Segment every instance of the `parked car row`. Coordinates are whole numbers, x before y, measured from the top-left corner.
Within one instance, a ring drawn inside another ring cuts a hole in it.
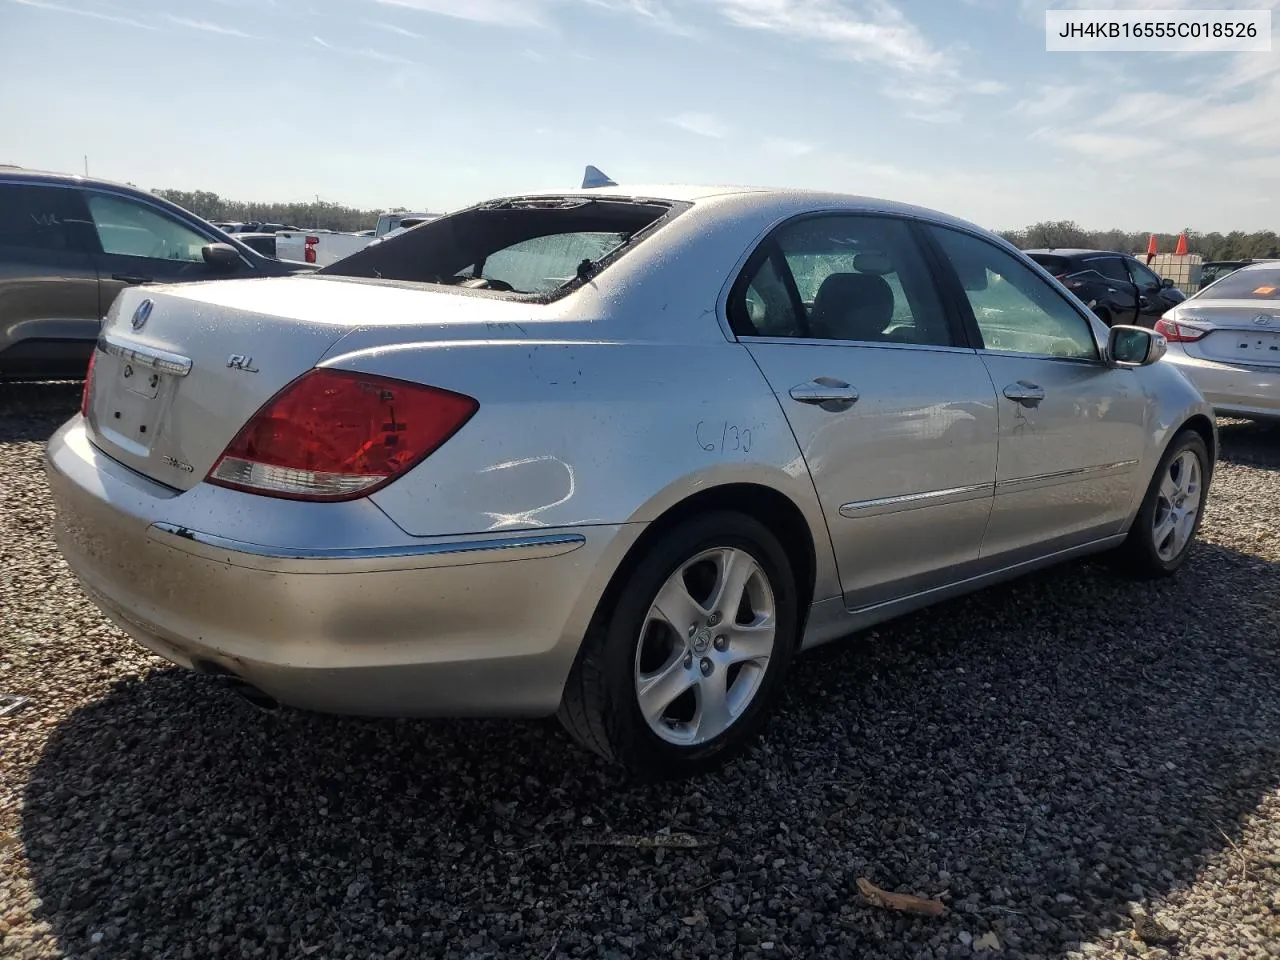
[[[355,233],[314,230],[288,231],[278,234],[275,242],[277,254],[283,259],[297,259],[320,266],[325,266],[336,262],[387,236],[392,235],[410,226],[436,219],[440,214],[399,212],[381,214],[374,230]]]
[[[1167,337],[1146,327],[1100,321],[1081,300],[1022,252],[986,230],[930,209],[832,194],[724,188],[612,187],[501,197],[404,231],[307,275],[127,288],[111,301],[85,385],[82,409],[47,444],[60,550],[92,599],[138,642],[174,663],[227,680],[256,703],[363,715],[557,715],[583,746],[644,775],[683,776],[729,759],[759,732],[796,653],[926,605],[1074,557],[1106,553],[1125,575],[1167,577],[1183,565],[1200,523],[1218,446],[1212,406],[1164,355]]]

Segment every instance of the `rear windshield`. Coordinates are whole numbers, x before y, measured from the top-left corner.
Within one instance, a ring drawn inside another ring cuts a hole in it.
[[[518,198],[494,201],[427,222],[375,244],[316,272],[327,275],[438,284],[464,289],[545,300],[561,296],[597,274],[686,206],[669,202],[610,197],[574,197]]]
[[[1228,274],[1201,292],[1197,299],[1280,300],[1280,266],[1272,268],[1258,269],[1241,269]]]

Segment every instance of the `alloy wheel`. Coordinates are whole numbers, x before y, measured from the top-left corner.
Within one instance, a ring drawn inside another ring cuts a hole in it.
[[[1171,460],[1160,483],[1152,523],[1153,544],[1157,555],[1164,562],[1173,561],[1186,547],[1194,530],[1202,499],[1202,470],[1200,460],[1192,450],[1185,450]]]
[[[744,714],[759,690],[775,647],[777,623],[773,588],[757,559],[741,548],[719,548],[702,552],[679,566],[660,588],[645,618],[637,645],[634,670],[635,692],[640,709],[651,730],[667,743],[682,746],[696,746],[717,738]]]

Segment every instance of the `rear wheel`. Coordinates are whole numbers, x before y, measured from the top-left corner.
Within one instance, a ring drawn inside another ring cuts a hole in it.
[[[664,778],[686,776],[720,765],[739,752],[762,727],[796,646],[799,617],[796,582],[785,551],[767,527],[746,515],[726,511],[709,514],[662,534],[630,573],[611,610],[599,610],[566,686],[559,717],[568,730],[582,745],[642,776]]]
[[[1171,575],[1185,562],[1200,526],[1209,480],[1209,454],[1203,438],[1194,430],[1186,429],[1177,434],[1164,453],[1126,540],[1116,555],[1124,571],[1138,577],[1151,578]]]

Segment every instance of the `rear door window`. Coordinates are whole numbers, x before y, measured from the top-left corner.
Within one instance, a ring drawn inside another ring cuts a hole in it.
[[[1101,257],[1087,260],[1084,264],[1089,268],[1095,270],[1107,279],[1127,284],[1131,282],[1122,260],[1118,257]]]
[[[85,216],[74,190],[65,187],[6,183],[0,185],[0,246],[39,251],[84,251],[83,235]]]
[[[925,261],[906,223],[886,216],[828,215],[799,219],[780,228],[764,247],[767,254],[750,273],[740,294],[730,301],[731,322],[740,335],[953,347],[957,343]],[[789,294],[788,279],[795,290],[794,298]]]

